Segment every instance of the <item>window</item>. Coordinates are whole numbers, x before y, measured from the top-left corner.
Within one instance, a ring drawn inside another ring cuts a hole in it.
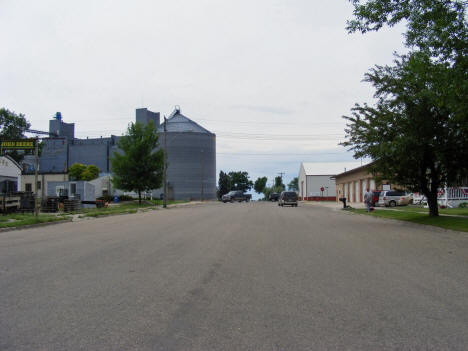
[[[32,184],[30,183],[26,183],[25,186],[25,191],[28,192],[32,192]]]
[[[37,184],[37,189],[40,190],[41,190],[41,181],[38,181]]]

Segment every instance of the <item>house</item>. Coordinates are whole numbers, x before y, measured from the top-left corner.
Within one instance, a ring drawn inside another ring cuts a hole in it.
[[[21,182],[22,184],[21,175],[21,167],[14,159],[7,155],[5,156],[0,156],[0,193],[4,193],[15,192],[21,189]]]
[[[298,179],[299,191],[299,198],[308,201],[336,201],[336,184],[334,178],[335,174],[342,172],[345,168],[355,167],[360,162],[325,162],[321,163],[317,162],[301,162]]]

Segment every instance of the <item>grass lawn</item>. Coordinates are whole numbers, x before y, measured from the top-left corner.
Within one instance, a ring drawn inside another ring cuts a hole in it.
[[[365,209],[353,209],[352,212],[378,217],[388,218],[434,226],[454,230],[468,232],[468,218],[458,217],[446,217],[448,216],[430,217],[425,213],[418,213],[412,209],[414,208],[407,207],[408,210],[404,211],[397,211],[406,207],[400,207],[395,210],[390,210],[376,209],[369,214]]]
[[[392,210],[408,212],[421,212],[428,213],[430,209],[426,208],[413,206],[397,206],[399,207],[391,208],[385,208],[388,210]],[[443,209],[439,208],[439,213],[442,214],[461,215],[468,216],[468,208],[447,208]],[[375,208],[379,210],[379,207]]]
[[[53,222],[67,220],[69,217],[61,216],[40,215],[36,218],[33,214],[12,214],[8,215],[0,216],[0,228],[17,227],[41,223]]]
[[[121,214],[126,214],[135,213],[139,210],[145,209],[149,210],[151,209],[155,209],[160,206],[162,206],[162,200],[144,200],[141,205],[136,201],[132,201],[124,202],[104,208],[97,208],[83,209],[75,213],[82,214],[83,217],[94,217],[110,215]],[[167,201],[168,205],[172,204],[183,203],[187,201]]]

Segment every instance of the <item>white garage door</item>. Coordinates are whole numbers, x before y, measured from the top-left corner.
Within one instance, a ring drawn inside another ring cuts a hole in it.
[[[354,185],[355,187],[355,192],[356,196],[355,198],[355,202],[359,202],[359,181],[357,181],[357,183],[356,181]]]
[[[366,193],[366,180],[361,180],[361,198],[363,202],[365,191]]]
[[[371,179],[370,182],[370,188],[371,192],[372,190],[376,190],[375,180],[373,179]]]
[[[350,191],[350,202],[353,202],[354,200],[353,196],[354,192],[354,186],[352,182],[349,183]]]

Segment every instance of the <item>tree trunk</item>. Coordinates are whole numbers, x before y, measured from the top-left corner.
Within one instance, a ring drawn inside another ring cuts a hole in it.
[[[434,192],[432,191],[427,194],[427,198],[429,209],[429,216],[434,217],[439,216],[438,209],[437,195],[437,191]]]
[[[141,206],[141,190],[138,190],[138,193],[139,203]]]

